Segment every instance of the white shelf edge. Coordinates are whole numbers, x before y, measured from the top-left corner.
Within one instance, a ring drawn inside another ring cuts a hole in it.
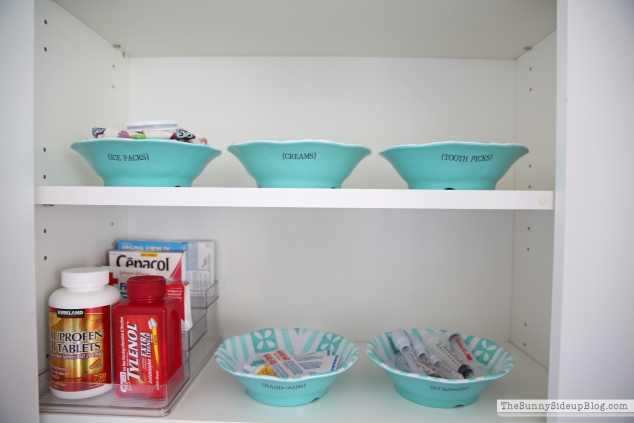
[[[289,423],[300,421],[307,423],[318,423],[326,420],[337,423],[344,423],[397,421],[403,423],[415,423],[423,421],[484,423],[497,419],[496,399],[547,399],[548,371],[523,352],[509,342],[499,342],[501,346],[509,351],[515,359],[515,368],[506,376],[490,384],[480,395],[479,399],[472,405],[450,409],[441,409],[426,407],[410,402],[399,395],[383,370],[370,361],[365,352],[367,343],[356,343],[360,351],[359,361],[336,380],[329,388],[323,399],[307,405],[296,407],[274,407],[261,404],[248,397],[244,389],[234,377],[220,368],[212,358],[176,405],[170,415],[162,418],[132,418],[109,416],[90,416],[91,421],[98,423],[156,423],[168,421],[175,423],[186,423],[194,421],[223,422],[250,422]],[[40,423],[83,423],[87,416],[60,414],[41,414]],[[526,417],[521,422],[543,422],[542,417]]]
[[[554,191],[462,191],[387,189],[305,189],[269,188],[265,189],[253,188],[199,188],[112,187],[78,186],[36,186],[35,191],[35,205],[95,205],[150,206],[213,207],[297,208],[386,209],[425,209],[550,210],[554,210]]]

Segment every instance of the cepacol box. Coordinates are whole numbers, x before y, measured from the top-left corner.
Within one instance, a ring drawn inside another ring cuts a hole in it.
[[[154,269],[157,275],[165,277],[168,282],[180,282],[186,280],[186,270],[185,266],[186,260],[186,252],[149,252],[127,251],[109,251],[109,265],[116,267],[141,268]]]

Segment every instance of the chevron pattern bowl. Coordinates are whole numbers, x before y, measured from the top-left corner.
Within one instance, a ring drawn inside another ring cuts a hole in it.
[[[462,335],[465,342],[479,362],[483,364],[488,371],[489,375],[461,380],[454,380],[430,377],[398,370],[396,366],[396,359],[400,354],[391,341],[390,332],[386,332],[373,338],[366,348],[366,352],[371,360],[385,370],[388,376],[394,383],[399,394],[410,401],[427,406],[441,408],[450,408],[469,405],[476,401],[480,392],[486,388],[491,381],[501,378],[510,372],[514,366],[514,360],[510,353],[495,343],[486,339],[470,335]],[[419,329],[404,330],[410,336],[415,336],[422,341],[421,333],[428,332],[447,333],[443,330]]]
[[[306,404],[324,396],[329,386],[342,373],[352,366],[358,360],[359,350],[354,344],[336,333],[301,328],[285,329],[268,328],[230,338],[224,341],[215,352],[215,360],[222,369],[234,375],[245,388],[248,395],[255,400],[265,404],[277,406],[294,406]],[[257,366],[264,363],[260,354],[273,351],[282,348],[294,356],[315,352],[329,351],[340,355],[340,364],[338,369],[331,372],[289,379],[249,374],[243,371],[243,364]]]

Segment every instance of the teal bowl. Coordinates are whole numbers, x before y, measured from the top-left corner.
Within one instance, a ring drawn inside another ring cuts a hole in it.
[[[207,145],[193,144],[183,142],[157,139],[131,140],[106,138],[74,142],[70,147],[85,158],[96,173],[103,179],[105,186],[167,187],[190,187],[194,179],[199,176],[212,159],[220,155],[222,152]]]
[[[324,396],[329,386],[342,373],[352,366],[358,360],[359,352],[355,345],[338,334],[308,329],[296,328],[292,329],[263,329],[247,334],[236,336],[225,340],[215,352],[215,360],[221,368],[235,376],[246,389],[247,394],[256,401],[273,406],[296,406],[306,404]],[[249,374],[243,371],[243,364],[255,366],[265,363],[260,354],[283,348],[294,356],[309,353],[329,350],[340,355],[340,364],[338,369],[331,372],[291,379]]]
[[[529,152],[527,148],[518,144],[503,144],[457,141],[447,141],[416,145],[396,145],[379,153],[392,164],[398,173],[407,182],[409,189],[464,190],[493,190],[498,182],[518,159]]]
[[[248,172],[256,181],[258,187],[263,188],[341,188],[342,183],[351,173],[360,161],[366,156],[370,154],[371,150],[365,146],[321,140],[297,140],[291,141],[255,140],[243,143],[230,145],[227,150],[238,158]]]
[[[460,380],[451,380],[420,375],[398,370],[395,365],[399,351],[395,349],[390,336],[390,331],[374,337],[365,350],[371,360],[385,370],[388,376],[394,383],[399,394],[410,401],[426,406],[440,408],[450,408],[469,405],[476,401],[479,395],[491,382],[508,374],[514,368],[514,360],[510,353],[492,341],[482,338],[469,335],[462,335],[465,342],[479,362],[485,366],[489,374],[484,376]],[[422,341],[421,333],[428,332],[446,333],[442,331],[427,329],[411,329],[404,331],[410,336],[415,336]]]

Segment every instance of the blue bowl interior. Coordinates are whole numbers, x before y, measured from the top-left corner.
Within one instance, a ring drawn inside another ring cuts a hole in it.
[[[94,139],[72,143],[71,148],[81,154],[88,162],[96,173],[103,179],[106,186],[153,186],[168,187],[179,186],[186,187],[190,186],[195,178],[199,176],[212,159],[220,155],[221,151],[206,145],[193,144],[177,141],[154,139],[135,140],[117,139]]]
[[[397,391],[404,397],[414,402],[431,407],[448,408],[468,405],[477,400],[479,394],[491,381],[501,378],[510,372],[514,366],[514,360],[510,353],[494,342],[486,339],[470,335],[463,335],[463,339],[479,362],[488,370],[489,374],[484,376],[460,380],[455,380],[435,378],[402,371],[396,368],[396,362],[399,352],[394,346],[391,340],[390,331],[374,337],[366,348],[366,352],[371,360],[385,370],[388,376],[395,384]],[[422,333],[428,332],[446,333],[444,330],[418,329],[405,330],[409,336],[414,336],[422,340]]]
[[[495,189],[496,184],[519,158],[528,153],[528,149],[522,145],[509,143],[505,144],[483,143],[460,141],[447,141],[417,145],[399,145],[388,148],[379,154],[385,158],[392,164],[402,178],[407,182],[410,189],[447,189],[486,190]]]
[[[370,153],[370,149],[360,145],[339,143],[331,141],[316,140],[279,141],[271,140],[256,140],[239,144],[231,144],[227,150],[237,157],[251,176],[255,179],[258,187],[293,188],[340,188],[342,183],[351,173],[360,161]]]
[[[214,357],[220,367],[235,376],[246,389],[249,396],[262,403],[279,406],[292,406],[305,404],[325,395],[327,388],[338,376],[349,368],[357,361],[359,354],[358,348],[340,335],[334,333],[301,328],[287,329],[277,329],[269,328],[246,334],[232,337],[224,341],[215,352]],[[287,379],[249,374],[243,371],[243,364],[256,366],[264,363],[260,354],[283,348],[294,356],[312,352],[329,351],[340,355],[340,364],[336,371],[298,378]]]

